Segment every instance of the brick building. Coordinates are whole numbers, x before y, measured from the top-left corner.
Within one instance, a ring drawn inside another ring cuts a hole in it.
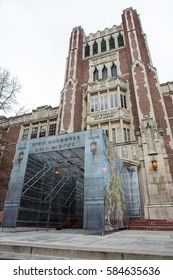
[[[19,141],[62,134],[102,128],[117,153],[126,167],[137,172],[142,209],[142,216],[146,219],[172,219],[173,215],[173,94],[173,82],[164,83],[160,85],[156,69],[153,65],[146,38],[142,28],[139,16],[135,10],[128,8],[123,11],[121,24],[90,34],[86,36],[82,27],[76,27],[72,30],[66,67],[64,88],[61,93],[59,107],[52,108],[48,106],[40,107],[25,115],[8,119],[1,117],[0,124],[0,149],[1,153],[0,172],[0,205],[2,210],[10,176],[16,145]]]

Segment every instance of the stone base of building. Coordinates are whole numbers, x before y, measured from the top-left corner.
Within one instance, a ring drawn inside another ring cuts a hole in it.
[[[172,220],[173,222],[173,203],[169,204],[149,204],[144,206],[144,219],[150,219],[167,220]]]

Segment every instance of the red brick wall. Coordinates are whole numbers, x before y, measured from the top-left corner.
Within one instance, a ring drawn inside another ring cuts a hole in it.
[[[71,108],[72,110],[72,101],[73,89],[73,85],[71,81],[67,86],[66,90],[65,91],[65,101],[64,110],[65,114],[64,112],[63,122],[63,126],[65,130],[68,130],[70,123],[72,115]]]
[[[8,131],[6,139],[6,143],[7,143],[5,148],[3,154],[0,164],[0,211],[3,210],[4,203],[8,188],[8,184],[10,179],[10,176],[13,164],[13,161],[16,149],[16,144],[18,140],[20,131],[20,126],[16,126],[14,127],[10,127]]]
[[[164,99],[165,104],[167,112],[169,118],[172,118],[173,116],[173,100],[171,96],[169,95],[163,97]]]
[[[170,145],[170,137],[167,133],[167,124],[165,119],[166,117],[164,112],[162,103],[160,101],[160,94],[158,89],[156,85],[157,80],[156,78],[154,69],[152,70],[150,69],[149,68],[147,73],[148,75],[148,80],[150,88],[153,105],[156,119],[156,121],[158,124],[159,128],[162,128],[163,132],[163,136],[165,144],[166,151],[168,155],[168,159],[170,167],[170,171],[173,179],[173,157],[170,155],[173,155],[173,151]]]
[[[131,55],[129,42],[128,37],[128,33],[126,24],[125,19],[125,14],[123,14],[122,17],[122,21],[123,25],[124,33],[126,48],[123,48],[119,50],[120,68],[122,74],[124,79],[127,79],[129,83],[130,95],[130,100],[132,105],[133,123],[133,124],[135,128],[135,132],[138,132],[139,130],[139,120],[138,116],[137,107],[136,101],[135,92],[132,75],[131,69],[132,61]]]
[[[74,130],[75,132],[83,130],[82,129],[82,124],[83,100],[83,92],[86,86],[85,84],[88,82],[89,76],[89,63],[87,59],[83,60],[83,56],[82,58],[83,52],[83,39],[84,33],[83,29],[80,28],[79,39],[78,49],[77,60],[77,64],[76,77],[78,81],[77,85],[76,86],[75,107],[74,112]]]
[[[173,179],[173,157],[169,157],[173,152],[170,145],[170,138],[167,134],[167,124],[165,119],[166,117],[164,112],[162,103],[160,102],[161,98],[159,90],[157,85],[159,82],[157,78],[156,71],[153,67],[150,60],[149,52],[148,48],[146,44],[145,37],[142,30],[140,21],[138,16],[136,10],[132,10],[132,15],[131,17],[129,10],[125,15],[125,11],[122,16],[124,32],[126,41],[126,46],[127,60],[129,64],[129,72],[131,72],[132,62],[131,51],[132,51],[134,57],[139,59],[139,54],[140,54],[143,67],[140,66],[136,67],[134,72],[135,78],[135,82],[138,87],[137,89],[139,97],[139,105],[143,116],[150,114],[150,105],[154,106],[153,107],[155,116],[158,127],[163,129],[163,136],[166,150],[168,155],[171,173]],[[134,27],[134,31],[133,28],[130,33],[136,32],[137,42],[139,46],[139,53],[137,53],[137,46],[135,42],[135,37],[132,35],[130,36],[133,50],[132,49],[130,52],[130,48],[128,34],[126,22],[126,14],[128,20],[128,27],[132,29],[132,18],[133,15]],[[149,86],[149,91],[151,95],[152,104],[149,104],[149,100],[147,95],[147,91],[144,85],[144,71],[146,74]],[[136,107],[134,99],[133,88],[133,81],[131,78],[129,81],[132,106]],[[135,109],[132,108],[133,114]],[[136,121],[135,127],[137,123]],[[170,111],[171,109],[167,110]],[[136,115],[133,116],[136,117]]]
[[[65,94],[63,112],[62,110],[60,118],[61,120],[63,115],[63,128],[68,131],[72,118],[74,117],[73,122],[74,132],[81,131],[82,129],[82,123],[83,101],[83,92],[89,78],[89,66],[88,59],[83,61],[83,38],[85,35],[83,29],[80,27],[75,27],[71,35],[70,41],[69,56],[67,61],[66,78],[65,77],[66,87],[64,94]],[[74,96],[74,116],[72,116],[72,107],[73,109],[72,102]],[[67,84],[69,79],[73,78],[73,82]],[[75,94],[75,96],[72,95]]]
[[[145,80],[144,69],[141,65],[137,64],[134,70],[136,81],[138,97],[139,97],[139,105],[140,109],[143,114],[143,116],[150,115],[151,115],[150,108],[150,104],[148,96],[148,92],[144,82]]]

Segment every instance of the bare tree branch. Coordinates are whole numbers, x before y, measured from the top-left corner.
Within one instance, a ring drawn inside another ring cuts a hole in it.
[[[21,85],[19,80],[15,77],[11,77],[11,75],[9,71],[0,67],[0,111],[7,112],[11,110],[13,105],[17,103],[16,97],[17,93],[21,90]]]
[[[21,106],[23,107],[20,107],[16,110],[14,110],[15,116],[19,116],[22,115],[27,114],[29,110],[24,107],[26,106]]]

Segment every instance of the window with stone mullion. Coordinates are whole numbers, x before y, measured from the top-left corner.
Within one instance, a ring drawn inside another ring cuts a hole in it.
[[[105,64],[102,71],[102,76],[103,80],[105,78],[107,78],[107,67],[106,69]]]
[[[115,41],[113,37],[111,35],[111,38],[109,40],[109,46],[110,50],[115,49]]]
[[[101,107],[100,109],[103,110],[107,110],[108,109],[107,96],[105,95],[101,96],[100,95],[100,99],[101,103],[100,101]]]
[[[91,112],[95,112],[98,111],[98,97],[92,97],[91,100]]]
[[[111,108],[117,108],[118,106],[118,101],[117,94],[115,93],[113,94],[111,94],[110,97]]]

